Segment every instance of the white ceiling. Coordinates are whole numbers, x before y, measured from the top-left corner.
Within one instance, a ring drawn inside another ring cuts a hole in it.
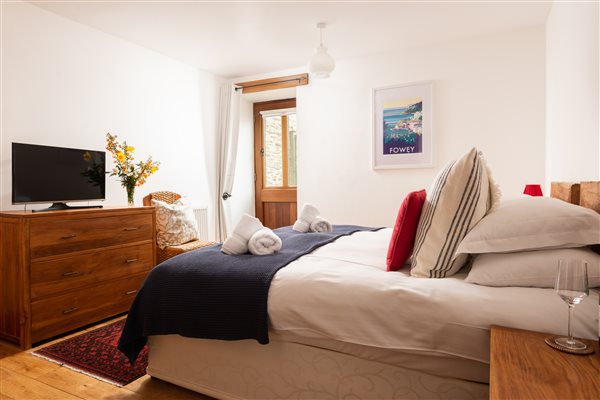
[[[378,53],[395,51],[406,48],[544,24],[553,1],[534,2],[468,1],[307,1],[148,1],[141,0],[115,1],[47,1],[30,1],[37,6],[226,78],[247,76],[304,66],[320,41],[316,23],[322,21],[328,24],[324,34],[324,41],[331,55],[337,60]]]

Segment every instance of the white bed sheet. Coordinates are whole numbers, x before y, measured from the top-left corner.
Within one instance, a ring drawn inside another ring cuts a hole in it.
[[[492,324],[557,334],[567,334],[567,306],[551,289],[486,287],[465,282],[466,270],[450,278],[438,279],[411,278],[407,268],[396,272],[386,272],[385,262],[391,229],[384,229],[376,232],[360,232],[337,240],[295,261],[278,272],[272,282],[269,294],[268,309],[271,324],[274,330],[307,338],[328,339],[378,348],[444,354],[485,363],[489,363],[489,329]],[[590,291],[590,296],[575,308],[574,332],[577,337],[598,339],[598,294]]]

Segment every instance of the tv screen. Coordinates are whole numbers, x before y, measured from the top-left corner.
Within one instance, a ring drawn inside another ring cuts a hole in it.
[[[18,143],[12,143],[12,204],[35,203],[57,203],[70,201],[105,200],[105,152],[92,150],[57,147]]]

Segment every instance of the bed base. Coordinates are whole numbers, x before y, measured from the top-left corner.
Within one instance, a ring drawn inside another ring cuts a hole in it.
[[[359,399],[488,399],[489,388],[487,384],[431,375],[407,368],[364,359],[351,355],[298,343],[272,341],[269,345],[263,346],[254,341],[223,341],[185,338],[175,335],[149,337],[150,354],[147,372],[153,377],[220,399],[340,399],[344,398]]]

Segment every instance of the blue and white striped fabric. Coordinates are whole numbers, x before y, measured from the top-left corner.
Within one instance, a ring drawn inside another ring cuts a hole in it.
[[[454,274],[467,262],[467,255],[459,255],[455,257],[456,250],[461,241],[465,236],[486,214],[490,210],[492,203],[491,188],[494,186],[482,155],[476,148],[472,149],[457,160],[451,162],[439,173],[427,195],[417,230],[411,272],[411,276],[431,278],[443,278]]]

